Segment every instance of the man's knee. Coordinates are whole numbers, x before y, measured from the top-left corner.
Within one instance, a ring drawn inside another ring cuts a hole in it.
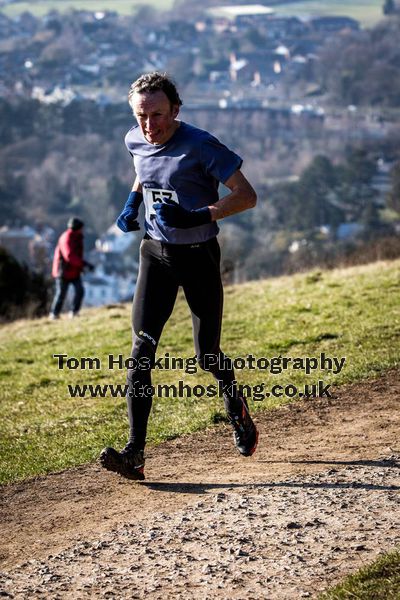
[[[149,344],[147,340],[141,338],[135,335],[130,360],[129,358],[128,376],[128,382],[138,379],[138,375],[144,375],[145,373],[149,373],[154,366],[155,358],[155,349]]]
[[[202,354],[197,356],[197,360],[199,365],[202,370],[213,373],[222,371],[223,370],[232,370],[232,361],[227,357],[220,351],[218,352]]]

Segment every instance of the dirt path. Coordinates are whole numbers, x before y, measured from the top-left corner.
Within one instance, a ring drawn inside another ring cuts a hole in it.
[[[4,597],[66,599],[99,598],[294,599],[311,597],[385,551],[400,543],[400,426],[399,409],[400,387],[398,372],[391,372],[377,381],[338,388],[334,400],[310,400],[257,417],[261,441],[255,457],[243,459],[233,451],[230,429],[226,426],[163,444],[147,453],[146,483],[131,483],[91,465],[1,489],[1,560],[0,588]]]

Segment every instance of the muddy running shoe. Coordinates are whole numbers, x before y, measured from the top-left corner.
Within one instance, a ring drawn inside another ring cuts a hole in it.
[[[121,452],[119,452],[112,447],[108,447],[103,450],[100,455],[100,464],[106,469],[117,473],[128,479],[139,480],[144,480],[144,466],[145,462],[144,455],[144,451],[136,449],[129,442]]]
[[[233,436],[235,445],[242,456],[251,456],[256,450],[258,442],[258,431],[253,421],[250,416],[246,399],[244,398],[240,398],[242,405],[241,413],[237,414],[229,413],[228,417],[233,427],[234,431]]]

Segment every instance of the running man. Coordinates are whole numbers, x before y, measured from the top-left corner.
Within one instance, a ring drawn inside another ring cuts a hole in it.
[[[154,363],[157,346],[164,326],[172,312],[179,286],[182,286],[192,317],[194,343],[198,364],[224,386],[224,403],[234,434],[235,445],[242,456],[252,456],[257,446],[258,432],[249,414],[247,401],[238,394],[234,373],[220,347],[223,294],[220,272],[220,251],[217,239],[218,230],[217,221],[253,207],[256,203],[256,193],[241,171],[242,159],[210,134],[178,119],[179,110],[182,103],[175,85],[167,75],[155,72],[143,75],[132,84],[129,93],[129,102],[138,124],[130,129],[124,141],[133,159],[136,176],[131,193],[117,221],[119,228],[125,232],[138,230],[138,210],[143,201],[145,208],[145,233],[140,250],[140,265],[132,312],[133,357],[139,366],[147,364],[148,368],[129,369],[127,399],[130,434],[127,445],[120,453],[113,448],[105,448],[100,455],[101,466],[132,479],[144,479],[144,453],[147,425],[152,404],[151,367]],[[231,192],[219,200],[218,188],[221,181]]]

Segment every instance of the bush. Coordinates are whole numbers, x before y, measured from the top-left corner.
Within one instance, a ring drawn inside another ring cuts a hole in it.
[[[4,248],[0,247],[0,321],[7,321],[23,317],[30,317],[41,316],[46,313],[48,307],[49,291],[49,285],[43,275],[31,272],[26,266],[22,265],[11,255]]]

